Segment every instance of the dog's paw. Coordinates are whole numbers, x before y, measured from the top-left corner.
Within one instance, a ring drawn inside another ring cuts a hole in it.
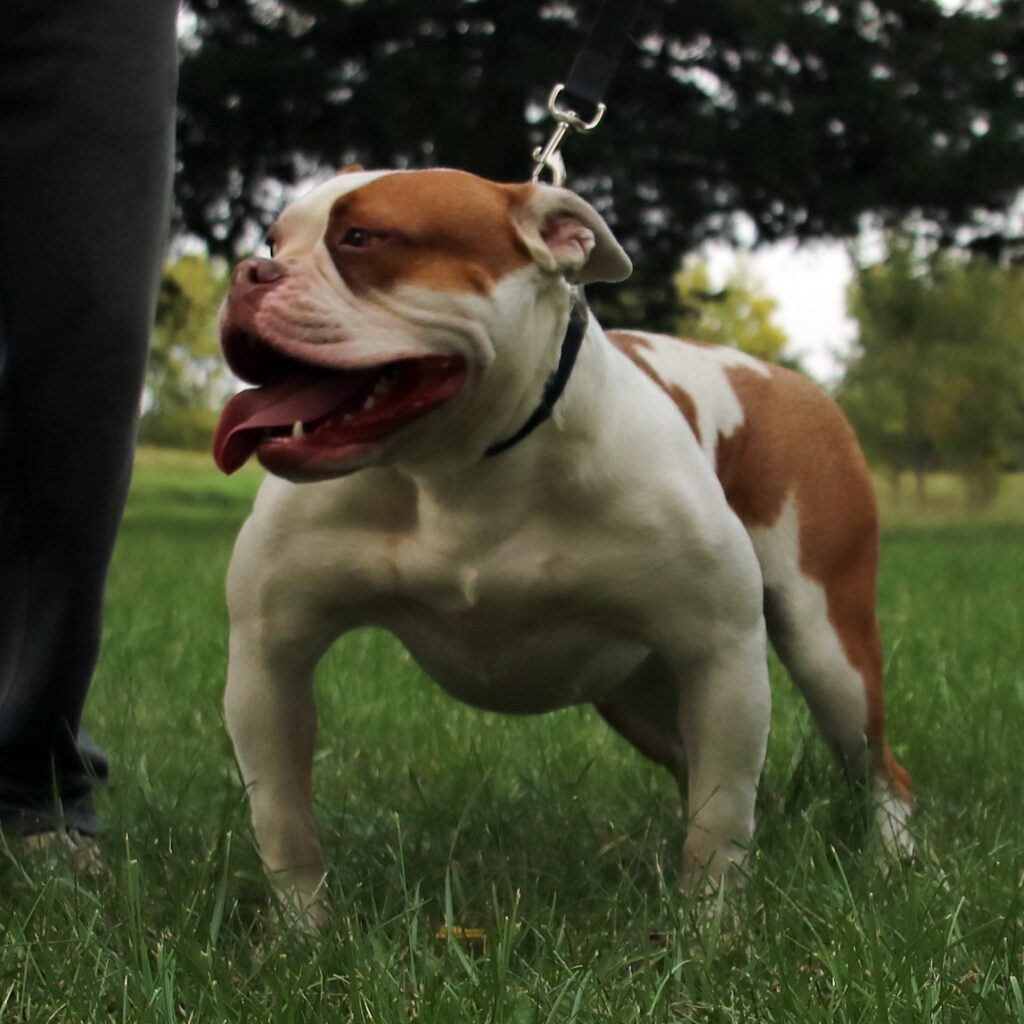
[[[722,891],[739,888],[745,879],[743,868],[747,858],[747,850],[735,843],[725,843],[715,846],[704,843],[699,849],[688,842],[684,848],[683,867],[680,879],[680,887],[683,891],[715,897]]]
[[[325,883],[322,878],[320,883],[313,889],[296,886],[275,885],[276,907],[275,919],[279,926],[308,935],[317,935],[325,928],[330,918],[325,889]]]
[[[889,785],[880,785],[875,794],[875,820],[881,846],[882,858],[884,862],[913,862],[917,856],[916,844],[909,827],[911,812],[911,805],[907,799],[893,792]]]

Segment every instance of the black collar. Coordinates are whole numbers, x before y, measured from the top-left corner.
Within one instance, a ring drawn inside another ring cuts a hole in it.
[[[574,288],[572,306],[568,323],[561,347],[558,364],[545,383],[540,402],[520,429],[510,437],[489,447],[484,454],[486,458],[504,452],[524,439],[551,416],[556,403],[563,393],[575,364],[589,321],[589,311],[581,289]]]

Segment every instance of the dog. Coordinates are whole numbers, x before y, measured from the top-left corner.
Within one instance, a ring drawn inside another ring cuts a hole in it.
[[[910,780],[885,739],[881,643],[874,605],[880,536],[871,479],[853,432],[832,400],[803,376],[733,350],[641,331],[604,331],[591,315],[572,339],[574,296],[587,283],[624,281],[632,265],[601,216],[574,192],[542,184],[498,184],[458,170],[343,171],[288,207],[268,232],[270,255],[238,264],[221,315],[222,348],[235,374],[255,387],[233,397],[222,414],[213,446],[219,467],[230,473],[254,453],[269,473],[238,538],[226,582],[231,623],[225,710],[262,857],[272,878],[295,906],[318,913],[324,863],[313,819],[314,668],[335,638],[359,626],[380,626],[396,635],[427,674],[458,699],[494,712],[537,713],[587,702],[643,754],[670,769],[687,796],[689,820],[682,861],[682,884],[714,887],[743,864],[754,831],[755,800],[769,731],[768,637],[806,700],[817,726],[844,767],[872,788],[882,841],[897,854],[912,853]]]

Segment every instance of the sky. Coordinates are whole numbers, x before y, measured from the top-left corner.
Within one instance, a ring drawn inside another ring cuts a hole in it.
[[[786,240],[751,252],[714,242],[700,252],[707,261],[713,287],[720,287],[731,270],[742,260],[778,305],[773,319],[789,338],[788,353],[798,357],[814,378],[826,385],[837,383],[842,371],[841,357],[848,352],[856,333],[855,324],[846,314],[846,289],[852,275],[852,265],[845,246],[834,242],[818,242],[798,246],[794,241]]]

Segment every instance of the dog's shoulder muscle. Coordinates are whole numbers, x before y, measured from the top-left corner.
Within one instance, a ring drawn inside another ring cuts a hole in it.
[[[803,549],[825,548],[829,564],[839,558],[831,549],[849,547],[849,537],[873,537],[878,526],[869,471],[853,431],[835,402],[810,379],[787,368],[771,365],[733,349],[656,334],[618,331],[608,333],[614,344],[673,400],[685,417],[720,482],[728,503],[747,527],[770,527],[778,521],[788,498],[796,500]]]
[[[740,370],[768,378],[772,369],[762,362],[735,349],[653,333],[634,331],[609,331],[611,341],[677,405],[712,466],[716,466],[719,437],[731,435],[746,422],[747,412],[731,378],[733,371]]]

